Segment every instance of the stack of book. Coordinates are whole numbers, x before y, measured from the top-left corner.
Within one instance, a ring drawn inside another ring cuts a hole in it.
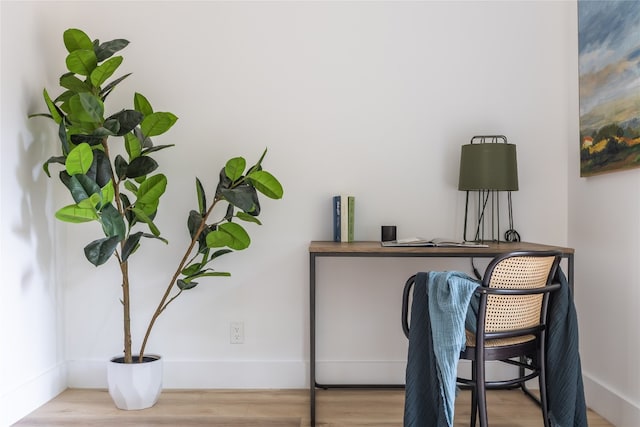
[[[354,219],[355,197],[346,195],[333,196],[333,240],[336,242],[354,242]]]

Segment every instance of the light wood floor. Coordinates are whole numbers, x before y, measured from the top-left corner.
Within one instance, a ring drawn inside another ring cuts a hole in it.
[[[107,392],[99,390],[69,389],[16,424],[15,427],[66,426],[156,426],[160,425],[173,426],[279,427],[309,426],[309,399],[308,390],[221,390],[163,391],[159,402],[151,409],[140,411],[121,411],[115,408]],[[400,390],[317,390],[317,426],[327,427],[350,426],[383,427],[402,426],[404,391]],[[538,427],[542,425],[541,415],[537,406],[520,392],[516,391],[492,391],[488,394],[490,425],[494,427]],[[469,391],[461,391],[456,401],[456,417],[454,425],[460,427],[469,425]],[[613,426],[592,411],[588,413],[590,427]]]

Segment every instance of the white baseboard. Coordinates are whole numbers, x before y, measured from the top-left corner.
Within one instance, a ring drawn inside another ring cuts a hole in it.
[[[404,384],[405,380],[406,361],[341,361],[318,361],[316,364],[316,382],[322,384]]]
[[[165,361],[163,366],[164,370],[163,387],[167,389],[247,388],[309,388],[309,366],[307,361]],[[359,383],[404,384],[406,361],[321,361],[316,364],[317,382],[334,383]],[[107,388],[106,361],[83,360],[83,361],[67,361],[68,377],[68,388]]]
[[[307,363],[299,361],[165,361],[163,365],[164,376],[162,385],[166,389],[179,389],[262,388],[306,388],[308,383]],[[106,373],[106,361],[68,361],[68,387],[73,388],[107,388]]]
[[[640,407],[618,393],[597,380],[587,375],[583,375],[583,381],[587,406],[617,427],[637,427],[640,419]]]
[[[163,387],[171,389],[228,388],[307,388],[309,384],[309,369],[307,361],[165,361]],[[316,362],[316,382],[323,384],[405,384],[406,361],[361,361],[325,360]],[[106,388],[106,361],[84,361],[68,361],[68,386],[72,388]],[[487,375],[492,378],[508,377],[503,370],[489,364]],[[469,370],[463,361],[460,368],[463,373]]]
[[[18,421],[65,390],[67,386],[67,375],[65,363],[60,363],[33,379],[21,385],[14,389],[10,390],[0,397],[0,426],[8,426]]]

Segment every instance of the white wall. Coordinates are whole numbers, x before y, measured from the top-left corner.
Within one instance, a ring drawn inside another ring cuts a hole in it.
[[[640,351],[638,340],[640,320],[640,283],[637,268],[640,255],[640,226],[638,220],[640,209],[638,193],[640,178],[640,171],[635,170],[579,179],[579,163],[573,158],[570,164],[569,232],[570,244],[576,247],[576,303],[579,308],[583,370],[585,374],[585,387],[591,406],[618,426],[632,427],[637,425],[640,418],[640,372],[635,355]],[[578,159],[578,142],[571,150]]]
[[[50,133],[26,119],[27,112],[36,106],[36,93],[41,91],[43,85],[55,83],[54,76],[47,75],[48,58],[41,48],[44,36],[30,18],[20,22],[12,19],[37,15],[33,4],[18,5],[1,2],[1,130],[0,171],[1,175],[0,210],[0,269],[2,276],[0,303],[0,340],[2,347],[0,354],[0,425],[7,425],[66,388],[66,370],[64,352],[63,310],[64,306],[63,287],[55,257],[57,229],[48,212],[54,209],[48,183],[41,171],[42,159],[48,158],[53,152],[45,142]]]
[[[579,178],[579,138],[573,136],[569,145],[569,160],[567,174],[569,186],[568,211],[569,225],[568,229],[569,245],[576,248],[576,287],[575,300],[579,315],[582,364],[588,405],[619,427],[636,427],[640,418],[640,369],[635,356],[640,350],[639,335],[640,315],[640,282],[637,268],[640,257],[640,185],[640,170],[625,171],[584,178]],[[568,96],[578,102],[578,86],[576,82],[568,86]],[[579,129],[579,119],[576,113],[567,118],[571,129]],[[577,53],[577,36],[572,43]]]
[[[1,401],[66,360],[70,387],[104,387],[104,361],[121,350],[119,289],[115,265],[100,269],[100,278],[89,263],[71,264],[72,255],[82,259],[82,247],[100,232],[52,222],[50,213],[68,200],[61,193],[54,204],[38,164],[50,155],[40,144],[56,135],[49,123],[24,120],[25,113],[42,109],[42,86],[55,93],[65,54],[60,35],[68,27],[84,28],[92,38],[129,38],[122,71],[134,73],[112,96],[118,107],[130,104],[133,91],[145,93],[156,109],[173,111],[181,120],[161,143],[175,143],[177,147],[158,156],[171,182],[158,223],[171,246],[147,244],[134,258],[135,345],[159,296],[162,284],[186,240],[183,223],[194,202],[192,186],[196,174],[212,188],[219,169],[228,157],[242,155],[255,160],[265,146],[270,150],[264,166],[278,176],[286,189],[283,201],[264,201],[263,226],[251,228],[253,244],[247,251],[221,259],[218,269],[232,271],[232,278],[203,283],[170,308],[158,323],[148,350],[166,357],[166,387],[306,387],[308,351],[308,241],[331,239],[330,196],[345,191],[357,197],[356,239],[376,240],[382,224],[397,223],[400,235],[461,236],[464,200],[456,188],[460,147],[474,135],[501,133],[518,146],[520,191],[514,194],[515,225],[525,240],[576,246],[578,309],[581,313],[584,374],[594,384],[590,392],[606,391],[613,405],[623,402],[637,409],[640,398],[636,383],[625,381],[635,367],[630,360],[605,369],[596,363],[603,355],[598,342],[615,336],[593,326],[603,316],[619,328],[632,316],[631,286],[617,285],[629,309],[588,320],[591,306],[601,301],[596,260],[612,266],[636,263],[638,247],[620,220],[616,250],[602,255],[597,227],[587,227],[583,209],[597,203],[601,212],[607,208],[591,192],[595,182],[617,181],[598,190],[621,209],[610,208],[618,215],[638,218],[637,196],[622,186],[639,176],[635,171],[587,180],[577,179],[577,23],[575,2],[149,2],[2,2],[2,254],[9,249],[16,260],[3,259],[3,270],[11,270],[13,316],[24,310],[36,325],[18,324],[17,330],[0,326],[0,340],[44,349],[50,355],[42,364],[29,363],[14,372],[8,386],[2,381]],[[398,318],[399,290],[407,276],[419,269],[446,268],[468,269],[467,262],[388,262],[324,260],[320,268],[320,375],[331,377],[382,375],[385,379],[401,377],[405,349]],[[14,224],[25,215],[20,200],[38,200],[28,235]],[[245,345],[229,345],[229,321],[245,321]],[[369,327],[359,326],[357,348],[341,346],[356,339],[346,326],[374,314]],[[628,357],[613,340],[603,356]],[[22,293],[30,279],[38,301]],[[19,164],[27,164],[31,173],[16,172]],[[58,303],[41,300],[53,294]],[[53,250],[69,256],[54,258]],[[39,401],[26,399],[33,408]]]

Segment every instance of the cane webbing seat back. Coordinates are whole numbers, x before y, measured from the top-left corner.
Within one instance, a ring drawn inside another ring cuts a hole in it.
[[[496,257],[489,263],[482,280],[482,284],[475,293],[479,296],[476,317],[476,333],[465,331],[467,348],[462,352],[460,358],[473,361],[471,379],[457,378],[460,384],[469,386],[472,391],[472,410],[471,425],[475,427],[476,415],[478,415],[481,427],[488,426],[486,402],[486,389],[498,388],[520,387],[531,397],[535,397],[525,388],[525,382],[537,377],[540,389],[540,400],[536,399],[541,406],[545,427],[549,426],[547,403],[545,357],[545,339],[548,301],[551,293],[559,289],[560,284],[551,284],[560,260],[560,253],[548,251],[542,252],[514,252]],[[485,361],[499,361],[518,366],[518,376],[507,380],[489,381],[485,375]]]

